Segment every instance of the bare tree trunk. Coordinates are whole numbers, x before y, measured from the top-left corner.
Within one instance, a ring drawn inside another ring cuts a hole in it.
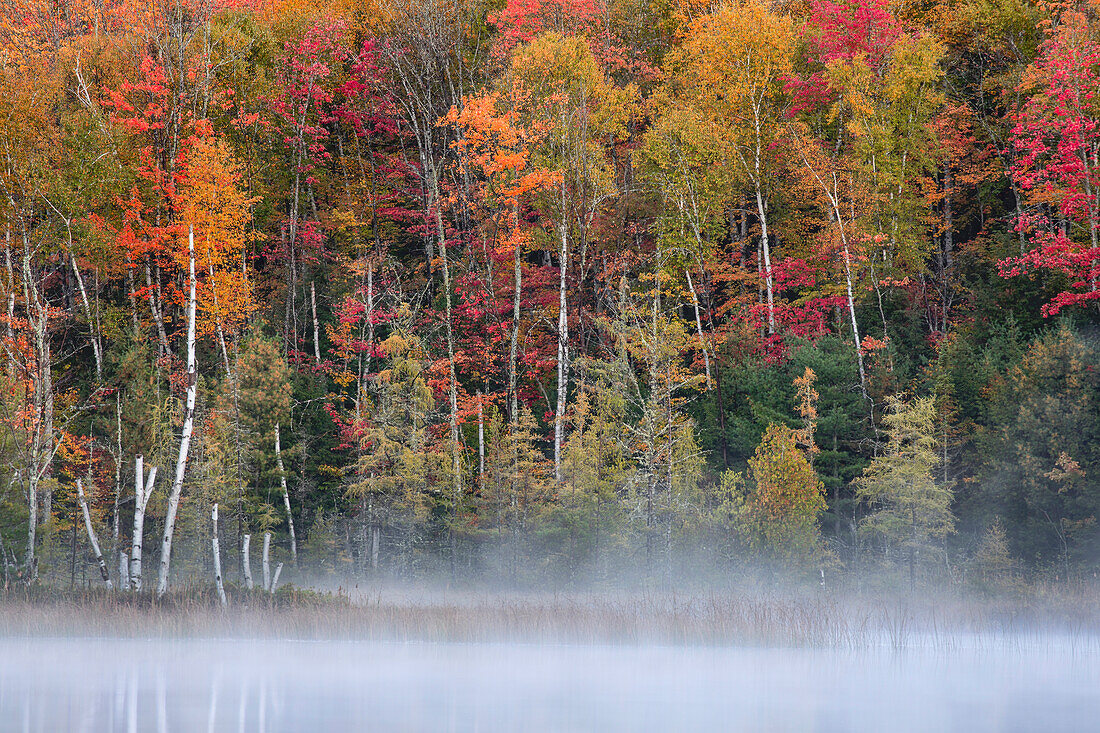
[[[249,553],[251,534],[244,534],[242,541],[242,557],[243,573],[246,587],[250,592],[254,587],[250,564],[250,551]]]
[[[562,187],[562,221],[559,228],[560,239],[558,344],[557,365],[557,394],[554,430],[554,460],[555,480],[559,485],[562,481],[561,464],[561,453],[564,429],[564,416],[568,386],[568,316],[566,295],[568,252],[568,236],[565,218],[565,195],[563,182]]]
[[[766,205],[763,199],[759,181],[757,181],[756,192],[756,199],[759,221],[761,229],[761,241],[764,260],[764,269],[768,316],[769,335],[775,335],[775,322],[772,267],[770,253],[770,243],[767,225]]]
[[[97,326],[97,320],[93,316],[83,279],[77,264],[75,256],[70,252],[70,260],[77,284],[89,329],[89,336],[94,355],[97,379],[102,379],[102,353]]]
[[[144,474],[143,457],[138,455],[135,460],[135,502],[129,576],[131,589],[136,592],[140,592],[142,588],[142,567],[143,533],[145,510],[155,484],[157,467],[151,467],[147,479]]]
[[[129,558],[126,552],[119,550],[118,557],[119,569],[118,584],[119,589],[130,588],[129,565]]]
[[[689,270],[685,269],[685,273],[693,301],[695,318],[700,347],[703,353],[706,379],[706,390],[710,392],[712,384],[709,353],[704,337],[701,325],[700,306],[696,291]]]
[[[173,534],[184,478],[193,429],[197,387],[196,342],[196,285],[194,237],[192,228],[189,232],[189,283],[187,349],[187,365],[188,383],[186,395],[186,408],[174,478],[168,502],[162,545],[157,595],[162,596],[168,591]]]
[[[455,366],[451,285],[448,250],[442,217],[438,175],[433,162],[430,173],[431,192],[434,205],[434,211],[444,282],[444,290],[446,329],[449,369],[450,429],[452,445],[452,462],[454,501],[456,513],[462,492],[460,465],[460,439],[457,418],[457,379]]]
[[[280,426],[276,422],[275,429],[275,447],[277,466],[279,473],[288,525],[291,553],[293,562],[296,568],[298,564],[298,559],[295,530],[284,466],[282,458],[280,435]]]
[[[514,287],[512,324],[509,357],[509,420],[514,434],[518,419],[517,368],[518,344],[521,310],[522,275],[522,260],[520,247],[517,241],[514,254]],[[514,217],[518,223],[518,203],[514,212]]]
[[[223,584],[218,531],[218,504],[214,503],[212,510],[212,546],[214,563],[215,581],[220,602],[223,607],[228,606]]]
[[[319,341],[319,323],[317,313],[315,286],[312,280],[310,282],[310,293],[311,309],[313,328],[313,339],[315,362],[319,365],[321,361],[321,357]]]
[[[121,400],[116,392],[116,424],[117,430],[116,434],[115,477],[111,554],[112,558],[116,555],[119,549],[120,529],[120,505],[122,486],[122,460],[123,454],[122,447]],[[120,580],[119,585],[120,590],[129,586]]]
[[[379,562],[380,539],[381,533],[380,526],[374,525],[371,529],[372,533],[371,556],[371,566],[373,570],[377,570]]]
[[[52,361],[49,337],[49,305],[43,302],[32,272],[31,260],[32,250],[28,233],[24,228],[21,265],[26,316],[33,331],[34,343],[33,404],[38,418],[34,423],[34,432],[29,442],[28,491],[29,510],[27,560],[28,578],[34,581],[37,577],[36,544],[38,490],[41,480],[48,475],[50,464],[56,450],[53,433],[53,414]],[[49,521],[51,516],[52,491],[46,490],[42,498],[44,520]]]
[[[82,511],[86,529],[90,543],[100,569],[101,576],[105,584],[108,589],[113,589],[113,585],[109,575],[108,568],[103,558],[95,532],[92,523],[89,510],[83,489],[81,480],[77,478],[76,483],[78,494],[78,498]]]
[[[263,586],[265,591],[270,590],[271,586],[270,563],[270,548],[271,532],[267,530],[264,534],[264,538],[262,554],[262,562]]]
[[[270,585],[269,592],[274,595],[283,567],[283,563],[281,561],[277,566],[273,577]]]
[[[478,485],[484,488],[485,472],[485,438],[484,423],[483,396],[479,390],[478,397],[478,441],[479,463],[479,476]]]
[[[146,282],[147,296],[152,316],[156,325],[161,353],[167,356],[171,356],[172,352],[170,348],[162,316],[156,302],[153,285],[150,267],[148,262],[145,263],[145,278]]]

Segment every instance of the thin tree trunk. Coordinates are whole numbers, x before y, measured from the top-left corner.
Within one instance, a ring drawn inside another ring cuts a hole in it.
[[[452,446],[452,459],[454,506],[456,513],[462,493],[460,465],[460,439],[457,418],[457,380],[455,363],[452,315],[452,298],[448,251],[442,217],[438,175],[433,161],[430,170],[431,193],[434,205],[434,212],[444,283],[445,317],[446,321],[445,325],[449,367],[449,388],[450,410],[449,420]]]
[[[142,571],[143,529],[146,506],[154,487],[158,467],[150,467],[147,479],[144,473],[143,456],[137,456],[135,460],[135,502],[129,575],[131,589],[136,592],[140,592],[142,588]]]
[[[485,473],[485,438],[484,421],[483,396],[479,390],[478,397],[478,441],[479,463],[479,479],[478,483],[480,487],[484,487]]]
[[[156,325],[161,353],[166,356],[171,356],[172,352],[170,348],[162,316],[156,302],[150,266],[147,260],[145,267],[145,278],[146,282],[147,296],[152,316]]]
[[[113,585],[109,575],[109,570],[100,550],[99,544],[92,523],[89,510],[83,489],[81,480],[77,478],[76,483],[78,494],[78,498],[82,511],[86,529],[92,549],[100,569],[101,576],[105,584],[108,589],[113,589]]]
[[[90,332],[89,336],[94,355],[97,380],[102,378],[102,355],[101,346],[97,329],[97,320],[93,316],[83,279],[77,264],[75,256],[70,252],[71,265],[77,283],[83,308]]]
[[[509,421],[514,434],[518,419],[517,369],[519,326],[520,328],[522,282],[522,255],[518,241],[514,253],[514,287],[512,325],[510,342],[509,361]],[[514,212],[514,217],[518,223],[518,203]]]
[[[764,260],[764,269],[767,305],[768,311],[768,321],[769,335],[775,335],[775,323],[772,268],[770,253],[770,245],[765,207],[759,182],[757,180],[756,193],[756,200],[761,232],[761,241]]]
[[[218,526],[218,504],[214,503],[212,509],[212,545],[214,564],[215,581],[220,602],[223,607],[227,607],[227,599],[225,593],[223,582],[219,543]]]
[[[111,555],[113,559],[119,550],[120,530],[120,505],[122,486],[122,460],[123,454],[122,447],[121,398],[116,392],[116,443],[114,499],[112,531]],[[120,580],[119,585],[120,590],[128,586]]]
[[[270,548],[271,532],[265,530],[262,554],[262,563],[263,585],[265,591],[270,590],[271,585],[270,564]]]
[[[119,574],[118,579],[118,586],[120,590],[130,588],[129,563],[129,557],[125,551],[118,551],[118,570]]]
[[[242,540],[242,559],[243,573],[246,587],[250,592],[254,586],[251,572],[250,559],[250,544],[251,534],[244,534]]]
[[[321,361],[321,357],[319,341],[319,323],[317,313],[315,286],[312,280],[310,282],[310,293],[311,309],[313,328],[313,339],[315,362],[319,365]]]
[[[279,473],[288,527],[292,560],[296,568],[298,564],[298,557],[296,543],[296,537],[293,516],[291,509],[290,499],[282,457],[280,437],[280,426],[276,422],[275,429],[275,447],[277,466]]]
[[[276,567],[275,572],[272,578],[270,586],[269,591],[273,596],[274,594],[283,568],[283,564],[281,561]]]
[[[371,529],[372,534],[371,553],[371,564],[372,570],[378,569],[380,549],[380,537],[381,533],[380,528],[375,524]]]
[[[189,232],[189,283],[187,349],[187,371],[188,379],[185,414],[176,466],[175,475],[169,497],[162,544],[157,595],[162,596],[168,591],[173,533],[182,489],[193,430],[197,385],[196,344],[196,285],[194,236],[192,228]]]
[[[712,384],[709,353],[704,337],[701,324],[700,307],[696,291],[689,270],[685,269],[685,273],[693,301],[695,318],[700,347],[703,353],[706,379],[706,390],[710,392]]]
[[[561,453],[564,430],[564,416],[568,386],[568,318],[566,288],[567,282],[568,235],[565,220],[565,195],[563,182],[562,195],[562,221],[559,227],[560,239],[559,270],[559,307],[558,330],[557,375],[557,394],[554,429],[554,462],[555,480],[558,485],[562,482],[561,463]]]

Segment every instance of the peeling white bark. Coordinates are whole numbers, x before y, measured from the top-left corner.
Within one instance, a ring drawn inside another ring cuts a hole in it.
[[[220,602],[223,607],[227,606],[227,601],[224,589],[221,566],[220,553],[218,530],[218,505],[216,502],[212,508],[212,545],[214,562],[215,580]]]
[[[78,494],[78,498],[82,512],[88,537],[99,567],[102,579],[108,589],[113,589],[113,585],[109,575],[108,569],[101,552],[96,534],[93,527],[87,502],[83,489],[81,480],[77,478],[76,483]]]
[[[291,553],[293,562],[296,568],[298,561],[296,542],[296,537],[293,517],[281,450],[280,431],[280,426],[276,422],[275,429],[275,447],[277,466],[279,473],[285,508],[289,533]]]
[[[187,349],[187,367],[188,383],[186,395],[186,409],[174,479],[169,497],[161,552],[160,573],[157,590],[158,597],[162,596],[168,591],[173,534],[184,478],[193,429],[197,387],[196,344],[196,284],[194,234],[193,227],[189,232],[188,242],[189,260],[189,283]]]
[[[246,587],[250,592],[254,587],[250,564],[250,546],[251,534],[244,534],[242,540],[242,561],[244,578]]]
[[[142,560],[144,519],[146,506],[153,489],[157,472],[157,467],[150,468],[147,479],[144,474],[143,457],[138,455],[135,460],[135,503],[129,576],[131,589],[136,592],[142,591]]]
[[[264,532],[264,539],[262,557],[263,587],[265,591],[270,589],[271,585],[270,564],[270,549],[271,531]]]

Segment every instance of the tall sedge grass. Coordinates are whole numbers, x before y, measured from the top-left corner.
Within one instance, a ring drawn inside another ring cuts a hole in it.
[[[213,588],[194,587],[157,599],[151,594],[114,594],[104,591],[63,592],[44,589],[20,589],[0,594],[0,636],[70,636],[168,638],[211,637],[448,642],[511,642],[596,644],[741,645],[847,648],[931,646],[946,649],[962,644],[1034,643],[1046,638],[1074,639],[1085,645],[1100,646],[1100,601],[1094,597],[1056,596],[1038,600],[904,597],[882,598],[836,597],[824,594],[796,596],[751,596],[727,592],[684,595],[653,593],[609,595],[588,594],[506,595],[487,593],[448,598],[446,594],[410,599],[380,593],[354,602],[345,593],[325,594],[283,588],[275,595],[230,588],[230,608],[220,608]]]

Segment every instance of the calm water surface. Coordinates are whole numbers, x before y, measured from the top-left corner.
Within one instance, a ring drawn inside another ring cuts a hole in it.
[[[1096,641],[1061,639],[974,643],[963,640],[949,648],[855,651],[735,648],[324,642],[45,640],[0,640],[0,731],[59,733],[86,731],[151,732],[251,731],[259,733],[353,731],[823,731],[1100,731],[1100,655]]]

